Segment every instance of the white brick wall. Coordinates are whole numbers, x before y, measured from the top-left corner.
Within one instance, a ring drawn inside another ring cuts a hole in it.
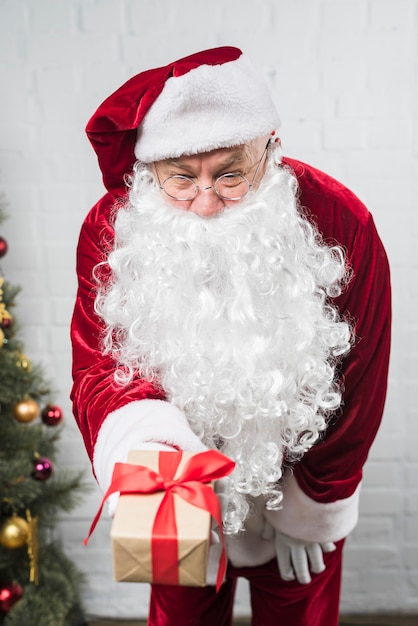
[[[413,202],[418,190],[418,49],[418,0],[213,0],[35,0],[0,0],[0,82],[1,86],[0,145],[0,185],[6,195],[11,216],[0,230],[11,248],[1,265],[8,279],[22,286],[18,314],[23,326],[26,352],[32,360],[42,362],[57,391],[56,399],[66,412],[66,432],[61,455],[62,465],[88,467],[86,455],[72,418],[69,400],[71,362],[68,329],[75,290],[74,255],[79,228],[84,215],[102,193],[101,180],[94,155],[84,135],[84,125],[99,103],[132,74],[215,45],[236,45],[244,49],[267,76],[282,117],[285,153],[324,169],[351,187],[372,210],[392,264],[394,299],[394,338],[389,395],[385,418],[366,469],[360,521],[346,548],[342,608],[344,612],[393,611],[418,612],[418,429],[415,374],[418,368],[418,326],[416,315],[418,300],[418,212]],[[112,583],[107,521],[101,523],[87,550],[80,545],[99,500],[96,489],[58,531],[70,553],[88,575],[85,599],[89,612],[104,615],[137,616],[147,613],[147,587]],[[241,585],[236,612],[247,612],[246,586]]]

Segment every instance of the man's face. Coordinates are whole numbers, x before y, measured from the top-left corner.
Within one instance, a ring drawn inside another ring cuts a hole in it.
[[[162,191],[166,200],[175,207],[195,213],[201,217],[208,218],[213,217],[222,212],[225,207],[232,207],[238,204],[240,200],[229,200],[221,197],[215,192],[213,185],[218,178],[227,174],[240,174],[256,187],[263,175],[265,167],[265,148],[268,137],[260,137],[246,144],[229,148],[223,148],[204,153],[189,156],[185,155],[175,159],[168,159],[155,162],[152,167],[154,173],[162,185],[170,176],[184,176],[190,178],[200,188],[194,200],[176,200]]]

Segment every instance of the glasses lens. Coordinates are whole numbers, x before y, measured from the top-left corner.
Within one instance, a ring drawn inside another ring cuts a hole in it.
[[[226,199],[233,200],[238,200],[244,197],[249,192],[249,184],[246,178],[239,174],[226,174],[219,177],[215,182],[214,187],[219,196]]]
[[[162,184],[165,193],[174,199],[179,200],[191,200],[197,195],[197,187],[193,180],[187,177],[179,175],[175,175],[167,178]]]

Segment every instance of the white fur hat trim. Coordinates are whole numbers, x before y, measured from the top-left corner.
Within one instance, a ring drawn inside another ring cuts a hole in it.
[[[258,73],[246,55],[241,55],[238,59],[217,65],[201,65],[178,77],[169,77],[162,91],[145,116],[138,130],[135,152],[136,158],[146,163],[164,159],[205,152],[220,148],[240,145],[278,129],[280,125],[280,120],[265,81]]]

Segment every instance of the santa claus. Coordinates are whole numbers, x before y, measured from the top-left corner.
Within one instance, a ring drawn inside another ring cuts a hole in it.
[[[254,624],[338,625],[342,549],[345,538],[356,525],[362,469],[381,420],[386,390],[390,327],[390,283],[386,257],[369,212],[353,194],[334,179],[305,164],[282,157],[277,113],[264,81],[237,48],[220,48],[202,52],[132,78],[101,105],[87,125],[87,133],[96,151],[108,192],[86,216],[78,247],[79,288],[72,324],[74,363],[73,409],[100,485],[106,492],[115,462],[125,461],[129,449],[220,450],[236,462],[235,472],[218,486],[228,547],[229,569],[219,594],[210,583],[205,589],[153,586],[149,622],[152,626],[231,624],[234,585],[240,575],[250,580]]]

